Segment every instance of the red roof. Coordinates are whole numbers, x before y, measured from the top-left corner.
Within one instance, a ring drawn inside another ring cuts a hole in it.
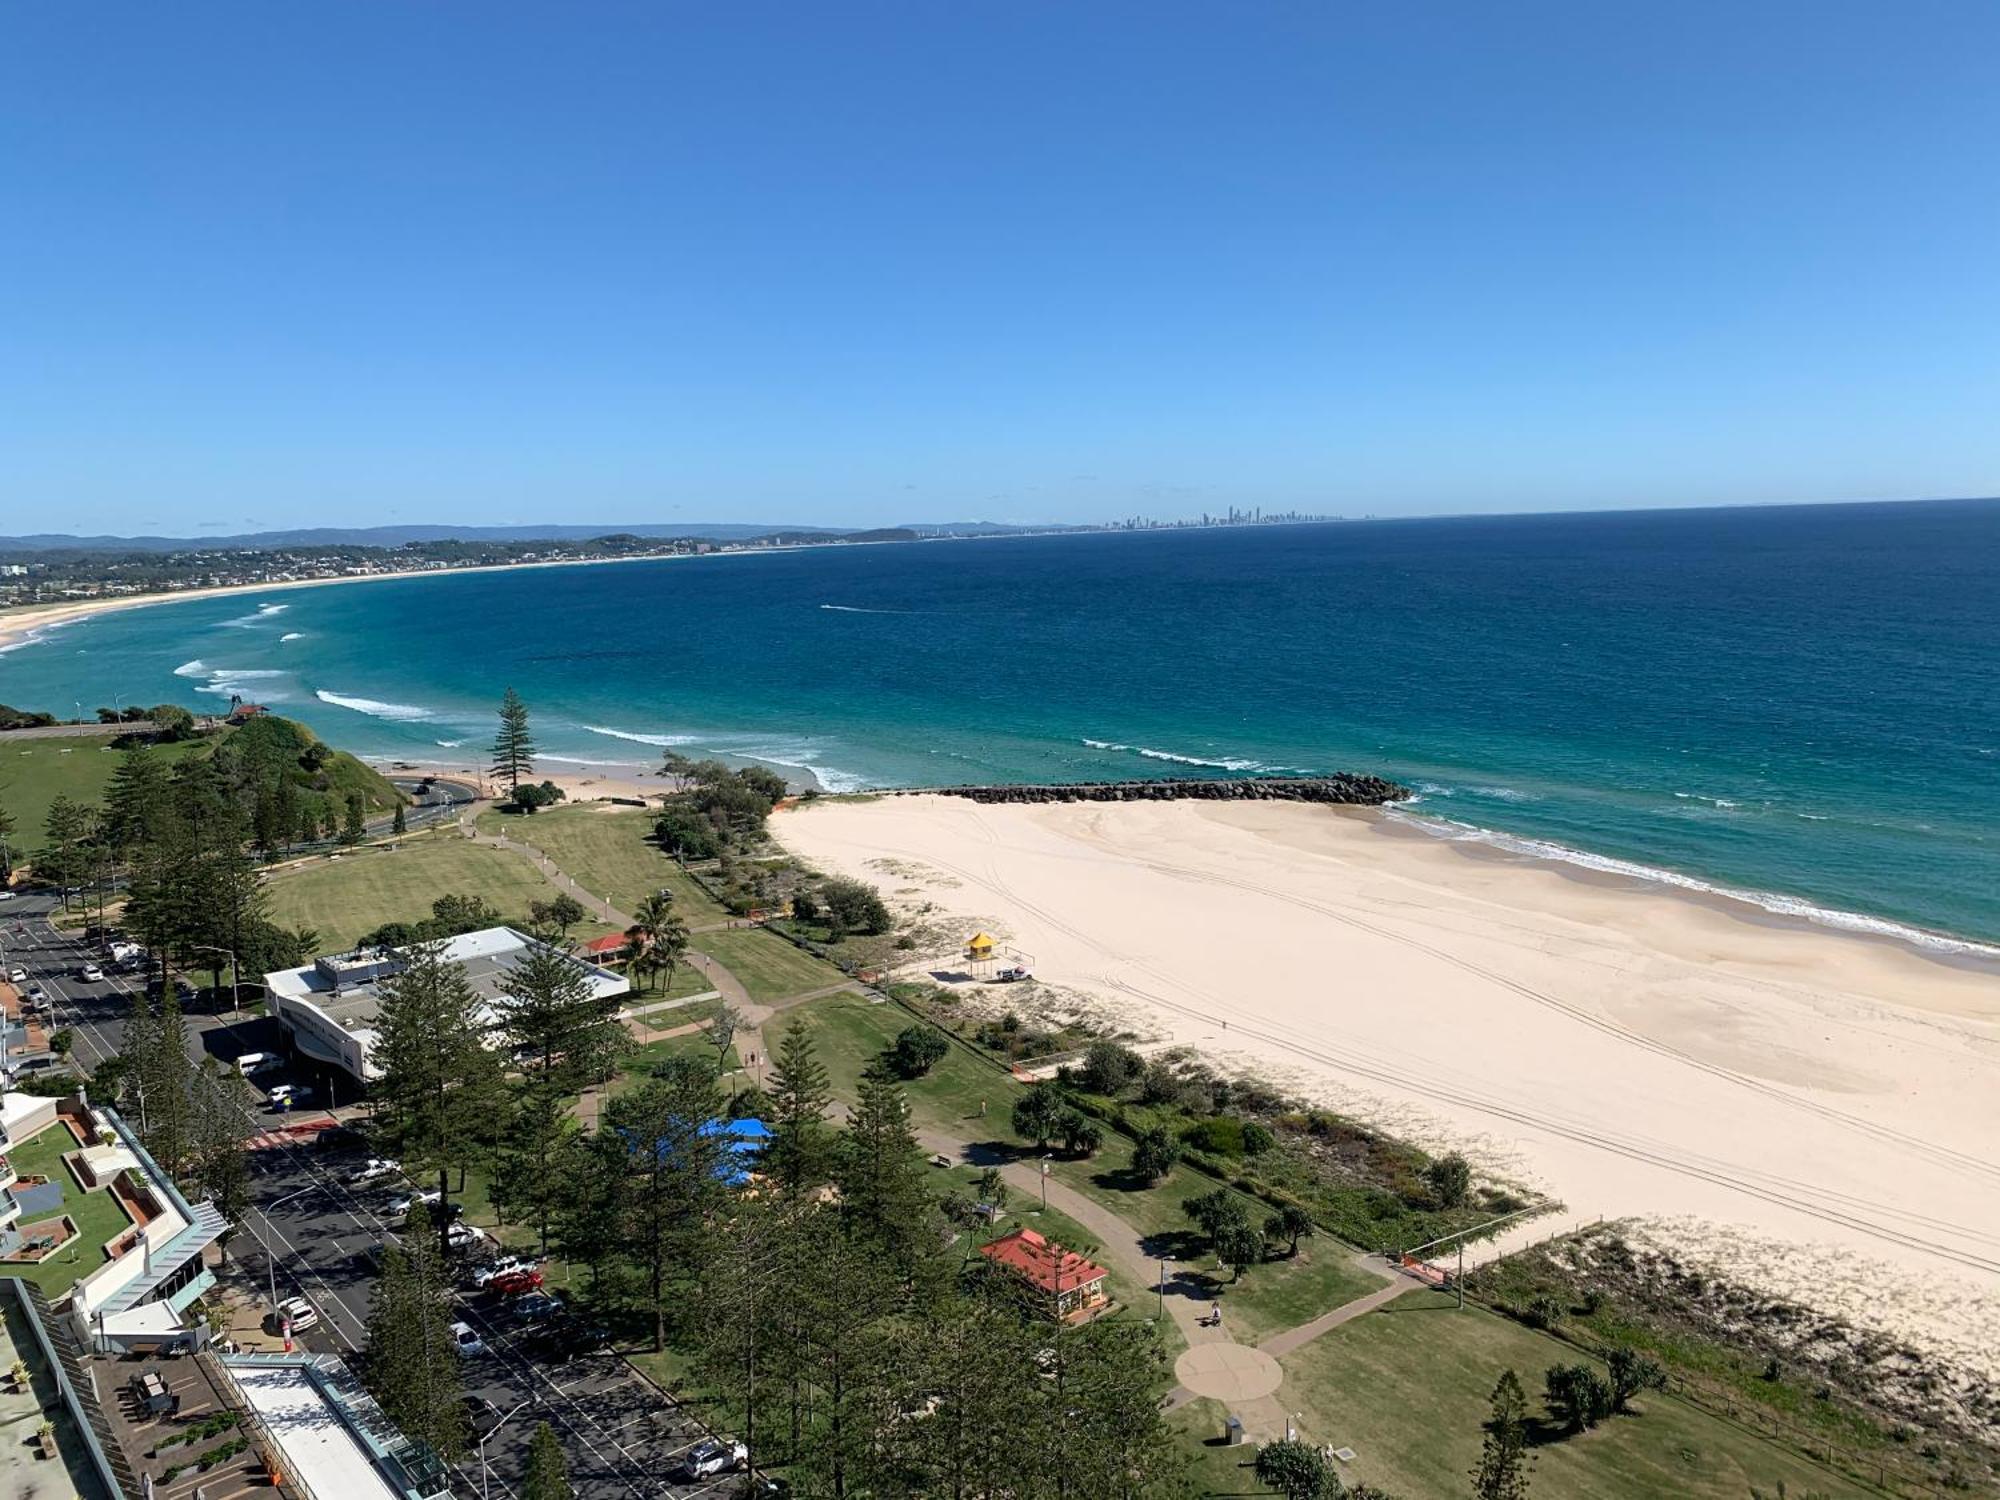
[[[1085,1287],[1106,1277],[1107,1270],[1047,1239],[1034,1230],[1024,1226],[981,1247],[981,1254],[1028,1280],[1043,1291],[1054,1295]]]
[[[585,953],[597,955],[605,954],[622,953],[629,945],[629,940],[623,933],[611,933],[589,940],[582,945]]]

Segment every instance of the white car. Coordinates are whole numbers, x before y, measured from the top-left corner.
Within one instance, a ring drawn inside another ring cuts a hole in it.
[[[287,1299],[279,1304],[278,1312],[280,1319],[288,1322],[293,1333],[302,1332],[317,1326],[319,1319],[317,1311],[304,1296]]]
[[[457,1352],[463,1356],[475,1356],[484,1355],[487,1351],[482,1339],[467,1323],[461,1321],[451,1324],[450,1332]]]
[[[15,899],[15,893],[10,889],[0,888],[0,901],[10,901]]]
[[[541,1264],[535,1257],[523,1255],[509,1255],[481,1267],[473,1279],[474,1289],[483,1290],[498,1278],[528,1271],[538,1270]]]
[[[446,1243],[450,1249],[467,1249],[483,1244],[488,1238],[487,1232],[476,1226],[460,1221],[451,1224],[446,1232]]]
[[[82,981],[89,983],[98,983],[104,980],[104,973],[100,966],[94,963],[83,965],[81,972]]]
[[[387,1206],[386,1213],[391,1217],[406,1217],[419,1205],[429,1206],[438,1203],[441,1197],[440,1190],[432,1188],[401,1195],[392,1200]]]
[[[369,1158],[356,1171],[352,1180],[354,1185],[361,1186],[392,1177],[400,1176],[402,1170],[399,1163],[393,1159]]]
[[[17,985],[25,983],[28,977],[26,969],[16,966],[9,970],[7,976],[10,983]]]
[[[694,1445],[681,1460],[677,1470],[684,1480],[699,1480],[734,1471],[747,1462],[747,1449],[742,1442],[732,1439],[707,1438]]]

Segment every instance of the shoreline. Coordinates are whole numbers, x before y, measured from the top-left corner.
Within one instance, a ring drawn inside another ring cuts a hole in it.
[[[812,865],[877,883],[893,904],[930,908],[929,925],[971,923],[997,933],[1044,983],[1097,1011],[1421,1144],[1462,1148],[1494,1176],[1530,1185],[1567,1205],[1566,1218],[1635,1221],[1635,1231],[1737,1280],[1814,1304],[2000,1375],[2000,1200],[1989,1191],[2000,1162],[2000,969],[1770,913],[1747,920],[1740,903],[1496,849],[1466,850],[1373,810],[1250,803],[984,805],[915,797],[816,802],[773,820],[774,837]],[[937,952],[912,965],[918,975],[963,966]]]
[[[97,615],[136,608],[304,588],[493,573],[519,570],[692,560],[702,557],[751,554],[748,548],[736,553],[720,551],[704,554],[666,554],[637,557],[564,559],[448,568],[422,568],[380,573],[227,585],[84,600],[58,605],[31,605],[0,612],[0,653],[16,649],[57,629]]]

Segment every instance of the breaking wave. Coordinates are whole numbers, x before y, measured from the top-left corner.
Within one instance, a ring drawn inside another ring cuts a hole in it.
[[[1967,940],[1860,913],[1822,907],[1798,897],[1717,884],[1667,869],[1576,849],[1555,842],[1475,827],[1452,819],[1413,813],[1392,804],[1384,809],[1387,814],[1435,836],[1456,842],[1479,843],[1517,854],[1748,904],[1770,913],[1800,919],[1841,931],[1895,939],[1927,952],[2000,960],[2000,947]]]
[[[302,638],[303,632],[288,632],[280,636],[281,643],[296,640]]]
[[[603,736],[661,747],[668,747],[696,743],[698,737],[684,734],[679,735],[635,732],[625,731],[613,728],[586,724],[582,726],[586,731]]]
[[[1088,738],[1080,742],[1089,748],[1111,752],[1122,752],[1169,763],[1240,772],[1259,772],[1269,774],[1306,774],[1297,769],[1240,757],[1212,758],[1188,755],[1155,748]]]
[[[313,695],[320,701],[366,715],[394,722],[411,722],[432,720],[438,717],[433,711],[419,706],[405,705],[334,693],[321,689]]]

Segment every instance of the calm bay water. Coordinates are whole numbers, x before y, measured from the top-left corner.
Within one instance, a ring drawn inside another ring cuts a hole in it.
[[[179,603],[77,622],[0,656],[0,701],[67,714],[114,700],[219,707],[233,690],[301,719],[343,748],[410,759],[472,756],[490,739],[496,702],[509,684],[528,700],[550,765],[652,763],[665,745],[810,771],[829,787],[1347,769],[1382,772],[1421,790],[1413,811],[1461,835],[1552,844],[1573,858],[1768,895],[1767,901],[2000,941],[2000,503],[1953,503],[1472,519],[877,546],[427,578]]]

